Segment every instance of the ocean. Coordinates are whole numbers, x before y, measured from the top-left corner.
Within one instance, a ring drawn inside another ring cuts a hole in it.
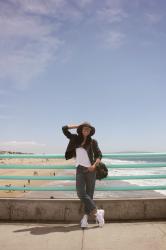
[[[119,169],[121,168],[115,169],[109,169],[109,176],[127,176],[146,175],[151,175],[166,174],[166,167],[161,167],[151,168],[147,167],[149,168],[129,168]],[[141,164],[152,163],[165,163],[166,165],[166,157],[158,158],[153,159],[155,158],[154,157],[150,158],[145,157],[137,158],[136,159],[132,157],[133,158],[123,159],[103,159],[103,161],[106,165],[109,164],[114,164],[112,165],[121,164]],[[123,180],[124,183],[127,183],[132,185],[143,186],[150,186],[165,185],[166,187],[166,179],[139,179],[135,180]],[[151,192],[153,192],[159,193],[166,196],[166,190],[156,190]],[[150,193],[151,191],[136,191],[139,192],[148,192]],[[132,192],[134,191],[129,191]]]
[[[93,198],[99,199],[106,198],[143,198],[166,197],[166,190],[141,190],[119,191],[97,191],[95,190]],[[149,186],[166,185],[166,179],[148,179],[126,180],[106,180],[96,180],[96,186],[107,186],[111,187],[118,186]],[[116,168],[109,169],[109,176],[128,176],[141,175],[166,174],[166,167],[158,167],[154,168],[123,168],[125,169],[120,168],[116,169]],[[135,157],[120,159],[113,159],[103,158],[102,160],[106,165],[109,164],[117,165],[120,164],[130,164],[153,163],[166,163],[166,156],[162,157],[156,158],[152,157]],[[42,192],[38,191],[31,191],[22,195],[25,197],[38,198],[78,198],[76,191],[46,191]],[[75,185],[75,182],[71,181],[56,181],[50,181],[47,186],[71,186]],[[75,175],[75,170],[65,170],[65,175],[69,174],[70,175]],[[60,174],[58,175],[64,175],[64,169]]]

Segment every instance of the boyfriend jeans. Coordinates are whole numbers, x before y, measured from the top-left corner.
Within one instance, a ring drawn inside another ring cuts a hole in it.
[[[91,172],[85,167],[81,165],[78,165],[76,168],[76,188],[77,194],[79,198],[84,204],[84,210],[85,214],[89,215],[93,215],[97,210],[97,205],[96,207],[94,200],[93,202],[93,197],[95,188],[96,176],[96,171]]]

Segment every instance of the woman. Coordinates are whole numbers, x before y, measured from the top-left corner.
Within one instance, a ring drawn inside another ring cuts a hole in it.
[[[98,209],[96,205],[93,200],[93,196],[95,188],[96,176],[96,165],[101,161],[102,155],[101,150],[99,149],[97,140],[90,138],[95,132],[95,128],[89,123],[85,122],[79,125],[66,125],[61,128],[65,136],[70,140],[66,150],[65,155],[66,160],[75,157],[76,161],[75,160],[76,172],[76,188],[77,194],[79,198],[84,204],[84,209],[85,213],[81,221],[81,227],[88,227],[88,216],[91,215],[95,216],[97,224],[101,227],[104,225],[104,209]],[[69,132],[69,129],[74,129],[77,128],[77,134],[73,134]]]

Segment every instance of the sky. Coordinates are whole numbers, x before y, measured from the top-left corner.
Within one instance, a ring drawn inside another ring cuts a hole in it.
[[[0,132],[0,150],[7,150],[38,153],[64,154],[69,140],[62,134],[62,125],[78,125],[85,121],[89,122],[97,129],[93,138],[97,140],[102,153],[125,152],[166,152],[166,117],[165,113],[166,97],[166,1],[158,0],[62,0],[0,0]],[[72,129],[71,133],[76,133],[76,129]]]

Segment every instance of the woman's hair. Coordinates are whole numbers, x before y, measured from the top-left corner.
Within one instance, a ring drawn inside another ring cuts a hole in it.
[[[85,144],[84,143],[83,148],[87,149],[90,144],[91,140],[91,136],[89,134],[86,139]],[[77,146],[80,146],[84,139],[83,135],[79,134],[77,138],[78,138],[77,142]]]

